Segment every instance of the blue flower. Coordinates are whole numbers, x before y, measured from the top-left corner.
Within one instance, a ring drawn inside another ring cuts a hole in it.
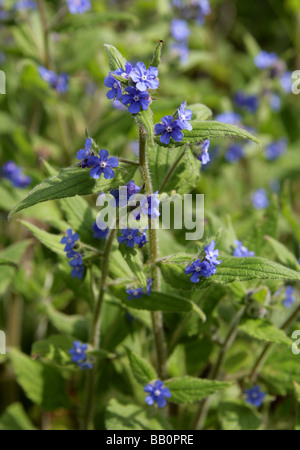
[[[100,240],[107,237],[109,231],[108,227],[107,227],[103,229],[99,228],[96,222],[95,222],[92,227],[94,232],[93,237]]]
[[[148,279],[147,280],[147,292],[148,296],[150,296],[152,291],[153,281],[154,280],[150,278]]]
[[[61,240],[60,243],[65,244],[65,248],[64,249],[65,252],[70,252],[73,248],[77,240],[79,240],[79,235],[75,231],[74,235],[72,229],[68,229],[66,233],[67,235],[68,236],[64,236]]]
[[[135,66],[130,73],[130,77],[136,84],[136,88],[140,91],[145,91],[148,89],[157,89],[159,85],[158,74],[158,68],[150,66],[148,70],[143,62],[138,62]]]
[[[21,11],[26,10],[33,10],[37,9],[37,5],[35,1],[29,0],[19,0],[13,5],[13,9]]]
[[[283,90],[287,93],[291,93],[292,91],[292,72],[288,71],[286,71],[280,78],[280,84]]]
[[[185,20],[177,19],[173,19],[171,23],[171,32],[173,37],[178,41],[183,41],[187,40],[190,34],[190,30],[189,30],[187,22]]]
[[[266,395],[266,393],[261,391],[259,386],[254,386],[253,388],[245,390],[245,394],[247,395],[246,402],[249,404],[251,404],[258,408],[259,407],[261,406]]]
[[[219,250],[215,249],[215,242],[214,240],[204,248],[204,251],[206,255],[205,257],[206,261],[210,262],[213,265],[218,265],[223,261],[217,260],[218,255],[219,257]]]
[[[189,54],[190,52],[186,42],[177,42],[171,44],[170,48],[174,55],[180,58],[180,60],[183,65],[188,63],[189,58]]]
[[[90,167],[88,159],[92,156],[92,140],[91,138],[87,138],[85,142],[85,149],[80,149],[77,153],[76,158],[79,160],[81,160],[81,167],[85,168],[86,167]]]
[[[194,283],[198,283],[200,279],[200,276],[206,277],[210,277],[212,275],[216,273],[216,267],[211,264],[207,261],[199,259],[195,261],[185,269],[185,274],[187,275],[191,275],[190,281]]]
[[[62,74],[56,75],[56,73],[42,66],[39,66],[38,70],[41,78],[48,83],[51,88],[55,89],[59,93],[64,93],[68,90],[69,76],[66,74]]]
[[[178,110],[178,116],[183,126],[184,127],[181,129],[185,129],[191,131],[193,128],[189,121],[192,119],[192,111],[188,109],[186,109],[186,102],[183,102]]]
[[[179,120],[173,120],[173,118],[170,114],[169,116],[166,116],[161,119],[161,123],[156,124],[154,130],[156,135],[161,135],[160,140],[163,144],[169,144],[171,137],[176,142],[180,142],[183,138],[183,134],[181,130],[183,129],[183,125],[181,121]]]
[[[150,219],[152,218],[154,219],[159,217],[160,215],[159,209],[160,201],[158,198],[158,192],[143,198],[140,202],[140,206],[142,214],[147,215]],[[135,220],[139,220],[140,216],[138,215]]]
[[[126,242],[127,247],[133,248],[135,244],[139,245],[141,242],[141,238],[139,235],[139,230],[137,229],[132,229],[126,228],[128,229],[123,229],[121,230],[122,236],[119,236],[118,238],[118,242],[121,244]]]
[[[261,51],[261,52],[257,54],[254,60],[255,65],[260,69],[266,69],[274,66],[278,59],[278,56],[274,53],[269,53],[265,51]]]
[[[81,14],[91,9],[91,1],[89,0],[67,0],[68,7],[71,14]]]
[[[296,298],[294,296],[294,290],[292,286],[288,285],[287,284],[285,291],[285,296],[286,296],[284,300],[283,301],[283,305],[287,308],[291,308],[292,305],[296,302]]]
[[[56,77],[55,86],[54,86],[57,92],[61,94],[65,93],[68,89],[69,80],[69,76],[68,75],[63,73],[64,74],[60,74]]]
[[[242,146],[237,144],[232,144],[227,150],[225,156],[226,161],[231,163],[238,162],[244,155],[244,151]]]
[[[103,174],[105,179],[111,179],[115,176],[115,172],[112,168],[118,167],[119,163],[117,157],[109,157],[109,154],[107,150],[101,149],[99,153],[99,157],[95,156],[91,156],[88,161],[88,164],[93,167],[90,172],[91,178],[98,179]]]
[[[260,188],[255,191],[252,196],[252,203],[255,209],[259,210],[260,209],[265,209],[269,204],[269,202],[266,190],[262,188]]]
[[[235,102],[238,106],[247,110],[252,113],[256,113],[258,106],[258,97],[254,95],[248,95],[241,91],[236,93],[235,98]]]
[[[255,252],[251,251],[250,251],[244,246],[243,245],[241,241],[237,240],[235,240],[234,243],[236,246],[236,247],[233,254],[236,257],[251,257],[255,256]]]
[[[144,230],[141,235],[141,241],[139,245],[139,248],[141,248],[145,246],[148,241],[147,240],[147,232],[148,231]]]
[[[161,408],[167,405],[166,398],[171,398],[171,394],[169,388],[165,387],[163,382],[159,380],[157,380],[152,384],[147,384],[144,389],[145,392],[149,394],[145,399],[145,400],[148,405],[152,405],[156,402],[159,408],[160,407]]]
[[[274,141],[269,144],[266,148],[264,153],[265,157],[269,160],[275,160],[279,158],[286,150],[287,146],[287,140],[284,138],[282,138],[277,141]]]
[[[142,288],[139,288],[135,289],[127,289],[126,292],[128,295],[127,300],[137,299],[141,299],[145,294],[145,293]]]
[[[126,186],[127,190],[126,195],[124,191],[123,193],[123,189],[114,189],[110,191],[110,193],[115,199],[115,204],[117,207],[119,206],[123,207],[127,204],[131,196],[139,193],[141,189],[133,180],[129,181]]]
[[[111,73],[120,76],[125,79],[128,80],[130,77],[131,72],[133,68],[132,69],[132,65],[128,62],[126,62],[125,65],[125,71],[123,68],[119,68]]]
[[[14,187],[21,188],[26,188],[31,183],[32,179],[28,176],[24,174],[23,173],[20,167],[18,167],[13,161],[10,161],[6,162],[1,170],[1,175],[12,183]]]
[[[40,65],[38,69],[40,77],[45,81],[52,87],[54,87],[56,80],[56,74],[52,71]]]
[[[84,267],[79,265],[74,267],[73,268],[71,272],[71,276],[74,278],[82,279],[84,271]]]
[[[112,89],[108,91],[106,95],[108,99],[115,99],[119,100],[122,94],[121,83],[117,80],[114,78],[112,74],[110,74],[105,78],[104,82],[105,86],[110,88]]]
[[[129,112],[133,114],[137,114],[141,109],[143,110],[147,110],[149,105],[149,94],[146,92],[142,92],[133,87],[128,87],[124,90],[128,93],[121,96],[121,101],[125,106],[129,105],[128,110]]]
[[[196,6],[198,10],[196,19],[199,25],[203,25],[205,16],[210,14],[211,10],[209,0],[193,0],[192,4]]]
[[[69,263],[73,268],[77,266],[82,266],[82,258],[81,254],[73,250],[71,250],[71,251],[67,253],[67,258],[71,259],[71,261]]]
[[[276,112],[280,111],[282,102],[280,96],[275,93],[271,93],[269,97],[269,101],[272,111]]]
[[[73,343],[73,347],[69,350],[69,353],[71,357],[72,362],[73,362],[79,367],[83,370],[88,369],[92,369],[93,365],[87,360],[87,357],[86,352],[88,348],[87,344],[82,344],[78,341],[74,341]]]
[[[231,111],[227,111],[216,116],[216,120],[220,122],[235,125],[239,125],[241,121],[241,115],[233,112]]]
[[[201,161],[202,165],[205,165],[209,163],[210,161],[210,156],[208,151],[210,146],[210,141],[211,140],[207,139],[200,144],[200,148],[201,150],[199,156],[198,154],[198,159]]]

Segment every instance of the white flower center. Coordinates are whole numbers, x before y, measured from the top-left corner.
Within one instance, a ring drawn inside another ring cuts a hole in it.
[[[181,120],[185,121],[186,119],[186,117],[183,113],[181,116]]]
[[[154,392],[155,396],[159,396],[161,393],[162,392],[158,389],[157,388]]]
[[[127,75],[124,71],[121,76],[124,78],[127,78]]]
[[[139,96],[135,95],[134,98],[135,103],[136,102],[139,101]]]
[[[81,349],[79,348],[77,348],[76,353],[80,354],[81,353]]]
[[[247,248],[244,246],[242,246],[241,249],[242,252],[247,252]]]
[[[116,90],[118,87],[118,85],[116,81],[113,85],[113,86]]]
[[[143,74],[142,79],[144,82],[147,78],[147,76],[145,75],[144,76]]]
[[[105,168],[106,166],[106,162],[101,162],[100,166],[101,168]]]
[[[70,238],[67,240],[68,244],[71,244],[72,242],[72,238]]]
[[[201,269],[198,265],[195,269],[196,272],[200,272],[201,270]]]
[[[167,127],[167,132],[171,133],[172,131],[172,127],[170,126]]]
[[[88,158],[89,154],[89,150],[88,149],[85,153],[85,157]]]
[[[132,240],[132,235],[130,233],[127,237],[128,240]]]

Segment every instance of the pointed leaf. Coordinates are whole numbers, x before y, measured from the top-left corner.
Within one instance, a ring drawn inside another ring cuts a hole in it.
[[[249,335],[259,340],[266,342],[270,342],[278,344],[284,344],[289,346],[293,345],[291,339],[287,337],[285,333],[270,322],[265,319],[246,319],[239,325],[239,329],[243,331]]]
[[[187,376],[180,378],[176,378],[166,381],[165,380],[165,385],[170,389],[172,396],[169,400],[175,403],[189,403],[196,402],[214,393],[227,388],[232,385],[229,383],[197,378]]]
[[[126,349],[129,360],[131,369],[134,376],[139,383],[144,386],[157,378],[156,372],[155,371],[152,367],[145,359],[141,358],[138,356],[133,352],[127,348]]]

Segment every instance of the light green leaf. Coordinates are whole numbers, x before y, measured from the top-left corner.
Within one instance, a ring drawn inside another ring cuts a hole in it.
[[[153,146],[154,138],[154,130],[153,117],[153,113],[150,107],[149,106],[147,110],[142,110],[138,113],[133,115],[134,118],[138,124],[139,125],[143,127],[147,135],[149,141]]]
[[[18,269],[18,265],[14,262],[8,259],[4,258],[1,258],[0,256],[0,265],[12,266],[13,267],[16,269]]]
[[[16,264],[19,263],[24,253],[32,241],[28,240],[25,240],[23,241],[17,242],[0,251],[0,257],[4,260],[9,260]],[[0,294],[3,294],[8,287],[11,282],[16,274],[15,268],[10,266],[2,266],[0,272]]]
[[[143,268],[143,266],[140,253],[137,249],[128,247],[124,244],[121,244],[119,247],[121,253],[124,259],[133,273],[139,281],[140,284],[142,288],[146,289],[147,285],[147,281]]]
[[[241,402],[225,402],[220,404],[218,408],[219,418],[222,425],[222,430],[256,430],[260,425],[262,421],[260,417],[256,411],[252,408],[246,404]]]
[[[37,430],[33,425],[29,419],[21,403],[13,403],[7,408],[0,418],[0,430],[15,431],[19,430],[23,430],[30,431]]]
[[[265,319],[244,319],[239,326],[239,329],[249,335],[261,341],[274,343],[279,344],[284,344],[289,346],[293,345],[291,339],[287,337],[285,333],[270,322]]]
[[[42,357],[54,361],[59,364],[64,365],[72,360],[71,359],[69,353],[69,349],[71,349],[73,345],[73,338],[69,336],[63,335],[53,335],[45,340],[38,341],[33,344],[31,352],[32,355]]]
[[[48,365],[36,360],[35,361],[26,355],[15,349],[11,349],[9,355],[17,380],[25,392],[26,396],[33,402],[41,406],[47,411],[52,411],[60,407],[70,407],[70,402],[67,396],[65,388],[65,381],[58,370],[52,366]]]
[[[299,271],[300,266],[298,261],[294,254],[284,245],[282,243],[275,239],[270,236],[265,236],[265,240],[270,244],[274,251],[278,259],[282,264],[291,268],[297,271]]]
[[[129,360],[130,366],[133,374],[137,381],[143,386],[157,378],[156,372],[148,362],[142,358],[141,358],[127,348],[126,349]]]
[[[122,56],[122,55],[114,46],[106,44],[104,44],[105,49],[108,57],[109,66],[112,71],[114,71],[118,69],[118,68],[122,68],[125,70],[126,59]]]
[[[55,310],[50,304],[45,304],[45,312],[49,318],[53,326],[60,332],[65,334],[70,335],[75,337],[83,342],[86,342],[88,338],[88,320],[81,316],[75,315],[69,316],[65,314]]]
[[[154,52],[152,62],[151,60],[150,66],[157,67],[159,66],[161,58],[161,54],[162,50],[163,42],[164,41],[160,40],[157,45]]]
[[[193,113],[193,117],[192,115],[193,120],[201,121],[205,121],[212,117],[212,112],[210,108],[209,109],[206,105],[199,103],[195,103],[197,104],[188,105],[188,109],[190,109]]]
[[[189,403],[196,402],[214,393],[227,388],[232,385],[229,383],[203,379],[186,376],[181,378],[176,378],[166,381],[165,380],[165,385],[169,388],[172,395],[170,401],[177,403]]]
[[[22,224],[33,233],[34,236],[44,245],[52,251],[61,256],[66,256],[65,252],[64,251],[64,245],[60,243],[60,239],[61,240],[63,236],[61,235],[57,235],[49,233],[41,229],[30,223],[25,221],[21,221]]]
[[[115,177],[110,180],[105,180],[102,175],[98,180],[94,180],[90,175],[90,169],[74,166],[61,170],[57,176],[45,180],[38,185],[31,191],[29,193],[25,199],[18,203],[11,212],[9,216],[10,217],[18,212],[42,202],[76,196],[77,195],[86,195],[94,193],[98,193],[102,191],[106,192],[110,190],[127,184],[133,177],[136,170],[136,166],[125,165],[121,163],[118,168],[115,169]]]

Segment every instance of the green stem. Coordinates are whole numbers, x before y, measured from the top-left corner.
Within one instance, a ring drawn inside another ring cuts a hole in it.
[[[182,152],[170,168],[168,172],[159,189],[159,192],[163,192],[168,182],[175,170],[177,166],[184,156],[185,154],[185,147],[184,150]]]
[[[121,158],[118,158],[119,162],[122,162],[129,165],[135,166],[139,166],[139,163],[135,161],[130,160]]]
[[[233,319],[223,344],[221,347],[216,363],[212,368],[209,374],[208,379],[214,380],[218,379],[227,353],[234,341],[236,337],[238,330],[238,326],[239,322],[245,311],[246,307],[247,306],[243,306],[237,313]],[[211,397],[208,397],[201,402],[197,411],[194,425],[194,429],[198,430],[202,429],[204,423],[207,415],[208,410]]]
[[[93,317],[93,321],[90,342],[91,346],[96,349],[100,347],[101,314],[104,297],[106,290],[109,271],[109,258],[114,238],[116,233],[116,229],[112,229],[107,240],[103,255],[101,270],[101,282],[98,297],[95,306]],[[89,371],[87,379],[87,385],[86,398],[82,423],[82,429],[85,430],[89,429],[91,425],[93,414],[93,407],[95,395],[96,379],[98,364],[95,364],[92,370]]]
[[[157,368],[159,376],[162,380],[166,378],[166,350],[163,326],[163,317],[161,311],[154,311],[152,314],[152,321],[157,357]],[[151,222],[149,219],[149,238],[151,265],[151,277],[153,280],[153,290],[158,291],[161,289],[160,272],[158,266],[155,264],[159,256],[158,243],[158,234],[156,229],[151,226]],[[139,129],[139,158],[140,166],[147,194],[153,194],[152,184],[148,165],[146,145],[146,135],[144,130],[141,126]]]
[[[267,343],[261,353],[254,365],[250,373],[250,381],[254,383],[258,376],[258,375],[262,368],[267,358],[269,352],[273,344],[271,343]],[[280,330],[284,330],[289,327],[290,324],[297,318],[300,313],[300,306],[298,306],[295,310],[290,316],[283,324],[280,328]]]

